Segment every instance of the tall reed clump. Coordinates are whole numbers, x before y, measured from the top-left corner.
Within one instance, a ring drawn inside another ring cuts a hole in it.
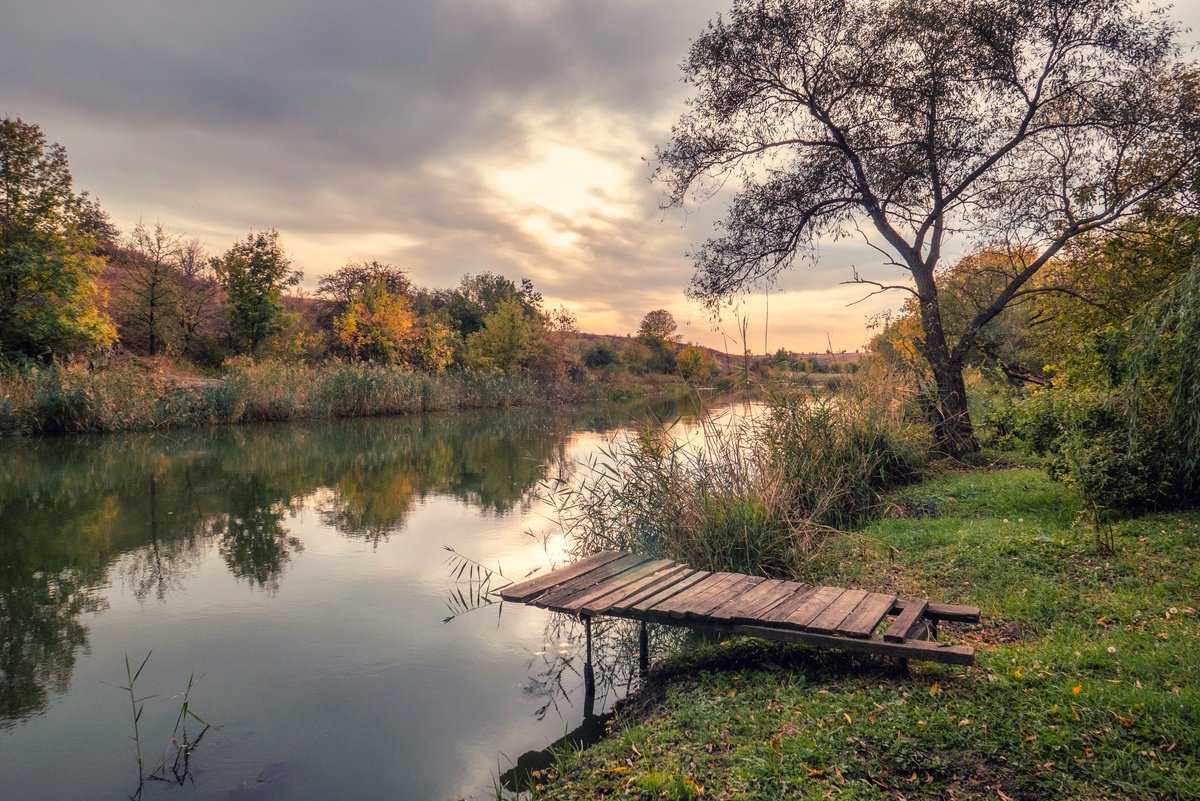
[[[615,440],[597,457],[579,466],[574,474],[553,480],[547,487],[556,523],[576,556],[604,549],[625,550],[678,559],[698,568],[797,577],[823,538],[872,514],[883,488],[916,475],[930,452],[930,440],[923,428],[906,420],[898,403],[861,393],[828,397],[779,393],[770,397],[762,413],[746,418],[709,418],[690,436],[682,437],[671,427],[656,422]]]

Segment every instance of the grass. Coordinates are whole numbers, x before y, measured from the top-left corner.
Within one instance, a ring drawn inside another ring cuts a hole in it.
[[[1034,468],[947,472],[888,497],[893,514],[843,538],[830,539],[807,579],[978,605],[984,613],[982,625],[951,627],[947,636],[976,646],[977,666],[967,668],[914,663],[912,678],[902,680],[888,661],[742,639],[689,651],[660,666],[640,696],[617,715],[613,735],[596,747],[563,756],[533,797],[541,799],[783,798],[814,799],[1180,799],[1200,797],[1200,692],[1195,684],[1200,636],[1196,607],[1200,593],[1200,512],[1153,515],[1125,522],[1116,531],[1114,554],[1097,550],[1090,526],[1080,521],[1078,497]]]

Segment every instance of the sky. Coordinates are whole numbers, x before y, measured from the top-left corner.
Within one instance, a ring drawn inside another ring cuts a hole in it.
[[[902,277],[873,250],[853,241],[824,244],[814,263],[797,264],[768,294],[757,292],[717,323],[683,295],[693,270],[686,253],[711,235],[724,210],[720,201],[680,210],[662,210],[663,188],[648,179],[655,146],[665,142],[688,97],[679,68],[692,41],[729,0],[140,0],[0,0],[0,117],[20,116],[67,149],[77,190],[90,190],[124,232],[143,219],[198,238],[216,255],[251,231],[274,226],[310,292],[320,278],[350,261],[373,259],[402,266],[423,287],[453,287],[466,272],[531,278],[549,306],[564,305],[576,314],[583,331],[618,334],[634,332],[646,311],[665,307],[678,319],[683,338],[735,353],[742,349],[736,317],[746,316],[750,350],[856,350],[869,339],[866,320],[904,300],[896,293],[863,299],[864,288],[840,285],[855,272],[891,283]],[[1200,0],[1184,0],[1170,14],[1200,32]]]

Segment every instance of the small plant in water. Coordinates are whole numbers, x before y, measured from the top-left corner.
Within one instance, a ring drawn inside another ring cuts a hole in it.
[[[138,782],[137,788],[130,798],[141,799],[146,780],[171,781],[181,784],[188,778],[190,767],[190,758],[210,726],[190,708],[190,693],[195,683],[194,671],[189,677],[186,688],[177,698],[181,698],[181,704],[172,730],[160,760],[153,769],[147,771],[142,745],[141,719],[145,708],[145,702],[152,699],[154,695],[138,696],[136,685],[153,651],[149,651],[136,670],[133,669],[127,654],[124,661],[128,684],[119,688],[129,694],[133,722],[134,755],[137,767]],[[203,727],[193,740],[186,731],[189,718]]]

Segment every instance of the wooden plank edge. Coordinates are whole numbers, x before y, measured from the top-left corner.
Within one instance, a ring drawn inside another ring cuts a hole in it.
[[[623,556],[621,552],[609,551],[602,551],[595,554],[510,585],[499,590],[500,597],[511,602],[523,603],[565,581],[595,570]]]
[[[864,639],[750,625],[719,626],[724,631],[767,639],[798,643],[839,650],[846,650],[879,655],[965,665],[974,665],[974,649],[969,646],[950,645],[921,640],[909,640],[899,643],[889,642],[877,637]]]
[[[979,622],[981,615],[979,608],[967,606],[929,602],[925,614],[925,618],[963,622]],[[893,614],[902,613],[905,608],[913,600],[898,600],[891,610]]]
[[[895,618],[891,622],[883,636],[886,641],[893,642],[899,642],[909,638],[917,627],[925,625],[924,616],[929,602],[922,600],[908,601],[903,611]]]

